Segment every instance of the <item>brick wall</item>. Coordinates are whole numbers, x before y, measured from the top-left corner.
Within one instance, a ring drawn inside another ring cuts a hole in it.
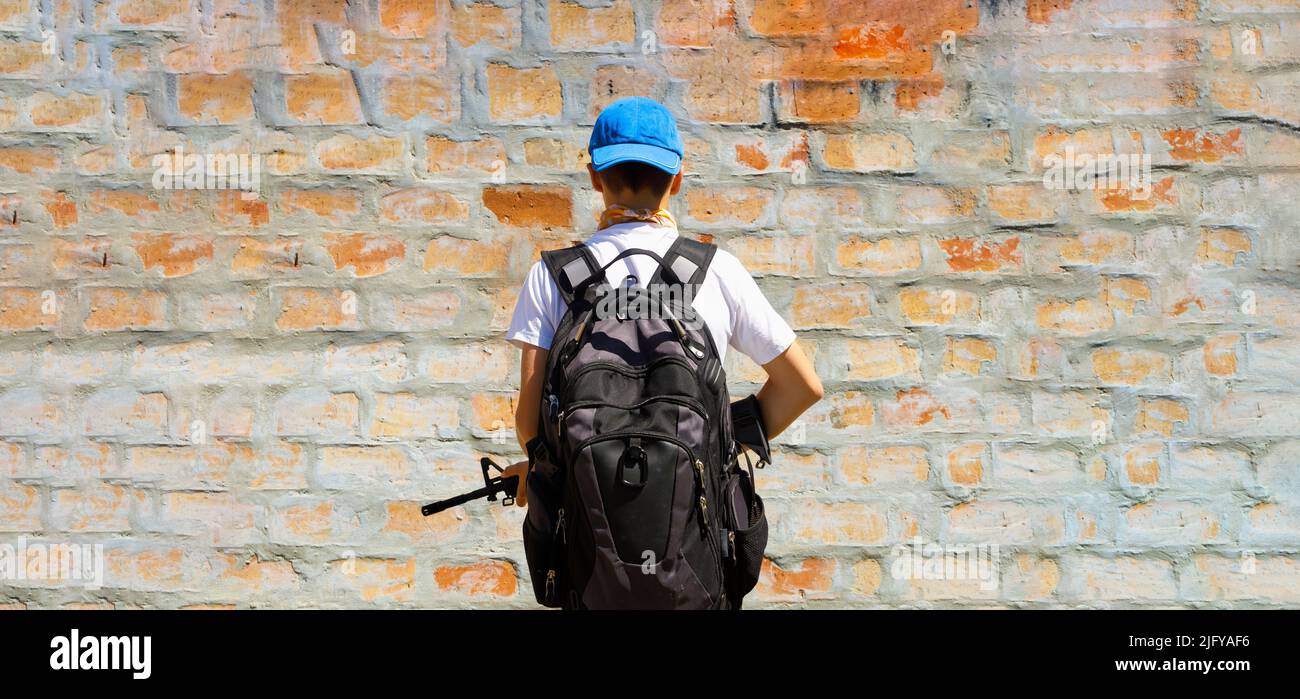
[[[600,108],[619,95],[651,94],[679,113],[687,146],[687,183],[675,207],[684,229],[737,253],[813,351],[828,397],[783,438],[777,463],[759,476],[774,521],[770,557],[754,606],[1272,606],[1300,604],[1300,226],[1296,220],[1300,164],[1300,5],[1293,0],[580,0],[123,0],[0,1],[0,541],[103,544],[106,580],[99,590],[55,580],[0,580],[0,604],[14,607],[359,606],[533,606],[518,536],[523,510],[481,504],[422,519],[418,504],[475,486],[477,454],[517,454],[511,429],[517,355],[501,339],[519,281],[539,250],[586,235],[594,222],[594,200],[582,170],[589,127]],[[160,187],[159,167],[179,150],[206,158],[258,154],[258,192]],[[995,583],[910,576],[897,562],[914,542],[946,548],[998,545]],[[1150,180],[1111,188],[1050,176],[1065,156],[1149,155]],[[735,359],[729,371],[736,396],[755,390],[761,370]]]

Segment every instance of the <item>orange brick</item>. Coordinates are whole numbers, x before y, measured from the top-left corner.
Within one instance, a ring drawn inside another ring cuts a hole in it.
[[[301,72],[306,66],[320,62],[321,58],[317,35],[317,25],[322,24],[338,32],[346,23],[346,3],[335,0],[300,0],[296,2],[276,4],[276,23],[280,30],[280,40],[278,48],[281,63],[291,72]]]
[[[659,41],[666,45],[682,47],[708,48],[712,46],[719,31],[733,29],[736,23],[734,3],[726,0],[664,0],[659,10],[656,31]]]
[[[849,327],[871,316],[871,290],[866,284],[850,284],[832,283],[830,284],[800,285],[795,291],[791,306],[791,315],[794,326],[798,328],[842,328]]]
[[[566,228],[573,225],[571,191],[565,186],[517,185],[484,187],[482,194],[483,204],[495,215],[498,221],[509,226],[525,228]]]
[[[527,122],[553,119],[560,116],[562,105],[560,82],[553,68],[549,66],[537,68],[517,68],[501,63],[490,63],[487,67],[489,110],[493,121],[506,123]]]
[[[288,214],[302,212],[335,223],[348,220],[360,211],[361,203],[361,196],[356,190],[346,189],[325,189],[292,189],[282,190],[277,197],[277,206],[279,211]]]
[[[1086,335],[1105,330],[1113,327],[1114,321],[1110,307],[1093,299],[1084,298],[1073,301],[1053,301],[1041,304],[1037,307],[1036,316],[1038,326],[1045,329],[1054,330],[1073,335]]]
[[[1135,422],[1135,429],[1140,434],[1147,434],[1152,433],[1172,437],[1176,423],[1187,423],[1189,416],[1188,408],[1178,401],[1167,399],[1143,399],[1140,403],[1139,409]]]
[[[214,556],[214,569],[219,588],[232,589],[247,594],[254,594],[272,592],[284,592],[289,593],[297,591],[301,584],[301,579],[290,560],[262,560],[256,555],[246,559],[244,554],[233,554],[221,553]]]
[[[584,171],[590,158],[585,146],[558,139],[534,138],[524,141],[525,160],[529,165],[548,168],[564,172]]]
[[[303,243],[301,239],[287,238],[264,240],[253,238],[241,238],[231,261],[231,271],[238,276],[265,276],[271,272],[283,272],[297,269]]]
[[[1243,145],[1240,140],[1241,128],[1232,129],[1219,134],[1206,130],[1181,129],[1177,128],[1165,131],[1161,135],[1170,147],[1170,156],[1176,160],[1211,163],[1221,161],[1224,157],[1243,153]]]
[[[894,171],[903,172],[914,170],[916,165],[913,145],[906,136],[894,133],[873,134],[831,134],[826,137],[822,149],[822,159],[830,169],[860,172]]]
[[[888,524],[885,512],[880,507],[856,502],[838,502],[834,503],[808,502],[802,504],[798,509],[785,514],[792,520],[792,536],[794,540],[805,544],[822,545],[850,544],[855,545],[883,544],[888,533]]]
[[[612,4],[607,7],[588,8],[575,2],[564,0],[549,0],[549,15],[551,31],[551,46],[558,50],[584,50],[616,44],[628,44],[634,40],[635,24],[630,0],[612,0]]]
[[[39,172],[52,172],[58,170],[61,166],[59,151],[53,148],[41,147],[5,147],[0,149],[0,167],[21,175],[29,175]]]
[[[78,210],[75,201],[69,198],[66,192],[45,192],[42,196],[42,205],[50,216],[55,226],[59,228],[64,228],[78,223]]]
[[[426,250],[424,260],[424,271],[433,273],[460,276],[495,276],[504,275],[508,270],[509,247],[497,240],[475,240],[458,238],[450,236],[441,236],[430,241]]]
[[[379,212],[381,219],[386,222],[401,225],[411,225],[438,224],[465,220],[468,215],[468,205],[450,193],[424,188],[409,188],[385,194],[379,201]]]
[[[796,276],[810,276],[815,273],[815,239],[809,235],[784,235],[782,236],[743,236],[729,240],[726,246],[752,274],[761,275]]]
[[[440,5],[419,0],[379,0],[379,17],[381,26],[391,35],[406,38],[421,38],[427,36],[437,22]]]
[[[1237,266],[1238,255],[1246,256],[1253,250],[1250,236],[1242,231],[1230,228],[1211,228],[1207,227],[1201,229],[1200,243],[1197,252],[1197,260],[1200,265],[1207,265]]]
[[[198,235],[183,235],[168,233],[137,233],[132,236],[135,249],[146,269],[158,269],[164,277],[174,277],[192,274],[213,258],[213,243],[210,237]]]
[[[306,288],[289,288],[282,291],[281,304],[276,323],[277,328],[283,331],[306,330],[353,330],[361,328],[357,307],[360,302],[356,294],[350,290]]]
[[[477,393],[470,400],[476,428],[486,431],[513,430],[514,426],[515,402],[514,394]]]
[[[946,459],[948,479],[954,484],[969,487],[978,486],[984,479],[984,474],[987,468],[986,462],[987,444],[982,442],[972,442],[960,445],[950,450]]]
[[[899,291],[899,305],[901,313],[909,325],[940,325],[969,320],[979,316],[979,301],[971,292],[954,289],[928,289],[916,287],[905,287]]]
[[[444,565],[436,567],[433,573],[434,582],[441,591],[472,596],[514,597],[518,589],[518,582],[514,567],[503,560],[459,565]]]
[[[998,357],[997,347],[991,342],[980,338],[966,337],[948,337],[943,363],[943,372],[948,373],[960,373],[975,376],[979,376],[984,365],[996,362]]]
[[[1156,381],[1167,382],[1170,378],[1170,361],[1168,355],[1154,351],[1107,347],[1092,351],[1091,355],[1092,369],[1098,379],[1107,384],[1136,385]]]
[[[1051,259],[1058,267],[1089,265],[1122,264],[1131,264],[1135,258],[1133,234],[1127,232],[1110,230],[1097,230],[1084,232],[1070,237],[1047,239],[1040,249],[1042,258]]]
[[[483,41],[499,49],[511,49],[518,45],[521,28],[520,24],[521,10],[517,7],[502,7],[484,2],[475,2],[453,6],[451,20],[451,37],[466,49]]]
[[[91,192],[85,207],[87,212],[96,214],[114,212],[137,223],[151,223],[158,219],[155,215],[163,211],[160,202],[152,197],[147,192],[128,189],[96,189]]]
[[[494,172],[501,170],[506,166],[506,155],[504,146],[500,140],[495,138],[487,138],[471,141],[455,141],[440,137],[431,137],[426,142],[426,169],[432,173],[449,173],[467,170]]]
[[[453,397],[418,396],[411,393],[376,393],[369,433],[376,437],[397,437],[401,438],[436,437],[440,430],[454,432],[459,426],[459,402]]]
[[[835,429],[847,429],[851,430],[869,427],[875,422],[875,411],[869,395],[856,391],[845,391],[830,395],[829,400],[825,402],[827,418],[831,427]]]
[[[333,393],[308,389],[298,389],[281,397],[275,406],[275,433],[279,435],[322,435],[354,433],[359,423],[360,402],[355,393]]]
[[[1151,293],[1150,286],[1144,281],[1140,279],[1124,277],[1106,278],[1103,293],[1105,302],[1108,307],[1130,316],[1134,315],[1140,303],[1147,304],[1151,303]]]
[[[1136,191],[1124,186],[1117,188],[1097,188],[1093,193],[1104,211],[1120,213],[1125,212],[1149,212],[1162,208],[1173,209],[1179,202],[1179,191],[1176,187],[1173,175],[1159,180]]]
[[[416,582],[416,559],[402,559],[394,560],[350,557],[330,563],[330,573],[332,582],[330,587],[352,589],[365,602],[383,601],[408,602],[414,598]]]
[[[894,219],[905,223],[934,224],[959,222],[973,217],[976,210],[977,198],[974,190],[965,188],[913,185],[894,188]]]
[[[0,50],[0,72],[8,76],[14,77],[31,75],[34,71],[46,58],[42,51],[42,43],[37,41],[23,41],[19,42],[7,42]]]
[[[923,446],[900,445],[875,447],[849,447],[839,451],[840,468],[846,481],[852,484],[863,485],[914,484],[928,480],[929,467],[927,451]]]
[[[670,73],[676,78],[685,82],[687,91],[684,107],[691,118],[700,121],[737,124],[756,124],[763,120],[763,102],[761,98],[760,81],[775,77],[775,53],[765,43],[745,41],[732,33],[723,33],[716,36],[704,51],[675,51],[665,53],[664,61]]]
[[[988,187],[989,208],[997,218],[1012,222],[1050,222],[1055,220],[1064,205],[1060,200],[1057,191],[1044,188],[1040,183],[1024,185],[1001,185]]]
[[[86,292],[88,312],[83,325],[87,331],[162,330],[168,328],[168,300],[163,292],[154,290],[100,287],[90,289]]]
[[[401,239],[388,235],[360,233],[329,233],[324,236],[325,246],[334,262],[335,269],[339,271],[350,269],[353,277],[368,277],[386,273],[400,266],[406,251],[405,245]]]
[[[0,484],[0,528],[7,532],[38,531],[42,529],[41,518],[42,498],[40,492],[34,487],[6,480]]]
[[[844,239],[836,249],[837,261],[840,268],[850,272],[877,275],[892,275],[919,269],[921,265],[921,251],[919,240],[915,238],[897,238],[865,239],[855,235]]]
[[[31,289],[11,287],[0,288],[0,329],[10,332],[41,330],[49,330],[55,327],[62,315],[62,307],[66,300],[52,290]]]
[[[871,338],[846,340],[842,360],[846,367],[845,377],[849,380],[860,381],[871,381],[904,377],[919,378],[919,352],[900,338]]]
[[[1231,376],[1236,374],[1238,364],[1237,360],[1238,350],[1242,337],[1241,335],[1231,333],[1214,336],[1206,340],[1203,350],[1203,360],[1206,371],[1215,376]]]
[[[798,566],[781,567],[769,559],[763,561],[759,582],[753,594],[760,599],[776,601],[798,601],[810,597],[825,597],[830,595],[837,566],[836,560],[829,558],[812,558],[800,560]]]
[[[190,74],[178,76],[177,81],[178,108],[181,114],[200,123],[233,124],[250,120],[254,114],[252,95],[253,84],[250,76],[243,73],[233,73],[228,75]]]
[[[425,118],[440,123],[449,123],[458,116],[459,102],[455,90],[439,77],[426,75],[392,75],[385,80],[383,92],[383,107],[385,112],[403,121]]]
[[[127,389],[105,389],[87,398],[83,407],[84,422],[83,429],[85,434],[97,436],[112,436],[134,434],[161,436],[167,434],[169,401],[164,393],[140,393]]]
[[[467,520],[454,514],[456,509],[428,517],[420,515],[419,508],[424,503],[408,501],[386,502],[385,511],[386,516],[383,532],[399,535],[410,542],[423,542],[444,543],[455,539],[465,528]]]
[[[64,95],[57,95],[49,93],[39,93],[27,99],[26,103],[33,125],[37,127],[87,129],[97,129],[100,125],[94,122],[103,120],[105,113],[105,102],[102,96],[71,93]]]
[[[591,86],[590,114],[594,118],[609,104],[618,99],[629,96],[647,96],[662,101],[666,87],[662,79],[655,73],[639,67],[619,64],[621,65],[604,65],[597,68]],[[630,22],[627,28],[631,29]]]
[[[756,224],[770,216],[774,195],[769,190],[753,187],[710,187],[706,188],[692,188],[686,195],[687,212],[691,218],[706,224],[747,225]]]
[[[355,124],[362,120],[361,106],[351,74],[346,71],[322,69],[309,74],[285,77],[286,109],[289,117],[306,124]]]
[[[367,138],[359,138],[346,134],[341,134],[319,142],[316,147],[316,155],[322,167],[331,171],[365,173],[363,172],[394,173],[401,170],[405,148],[401,138],[391,138],[377,135]]]
[[[858,84],[854,82],[830,82],[794,80],[783,82],[781,90],[783,111],[782,115],[785,119],[818,124],[827,123],[849,122],[857,118],[861,109],[861,95]]]
[[[1024,259],[1019,237],[1013,237],[998,241],[990,241],[967,238],[951,238],[939,240],[938,245],[945,255],[948,269],[954,272],[996,272],[1017,270],[1023,266]]]

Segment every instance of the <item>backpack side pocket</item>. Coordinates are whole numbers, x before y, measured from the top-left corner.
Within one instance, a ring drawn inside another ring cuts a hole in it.
[[[729,478],[727,500],[734,528],[734,541],[732,545],[733,565],[733,590],[736,606],[740,607],[740,599],[755,587],[760,577],[768,535],[768,523],[762,499],[755,490],[753,479],[746,471],[737,469],[734,476]]]
[[[562,475],[547,454],[542,438],[537,436],[527,444],[530,467],[526,481],[527,512],[522,525],[522,535],[527,566],[536,601],[544,607],[561,608],[561,595],[558,587],[562,573],[562,562],[564,539],[561,507],[563,488]]]

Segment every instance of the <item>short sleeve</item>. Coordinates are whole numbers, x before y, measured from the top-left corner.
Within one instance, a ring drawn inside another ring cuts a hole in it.
[[[784,352],[796,339],[794,332],[786,321],[772,306],[755,281],[739,260],[729,253],[719,250],[715,256],[714,265],[721,265],[718,270],[724,294],[730,307],[732,323],[729,344],[760,365],[766,364]]]
[[[561,299],[554,282],[544,264],[539,261],[532,266],[521,288],[505,338],[516,345],[527,344],[549,350],[557,324],[563,312]]]

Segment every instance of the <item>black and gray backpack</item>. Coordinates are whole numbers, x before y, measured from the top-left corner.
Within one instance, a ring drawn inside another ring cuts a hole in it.
[[[725,375],[713,338],[690,306],[717,248],[679,236],[662,258],[648,250],[628,249],[601,267],[584,244],[541,254],[568,307],[556,330],[547,361],[538,436],[529,443],[528,512],[523,525],[526,558],[537,601],[544,606],[571,609],[736,609],[757,581],[768,531],[761,502],[753,488],[753,474],[738,467]],[[647,255],[660,263],[648,284],[611,287],[605,280],[607,266],[630,255]]]

